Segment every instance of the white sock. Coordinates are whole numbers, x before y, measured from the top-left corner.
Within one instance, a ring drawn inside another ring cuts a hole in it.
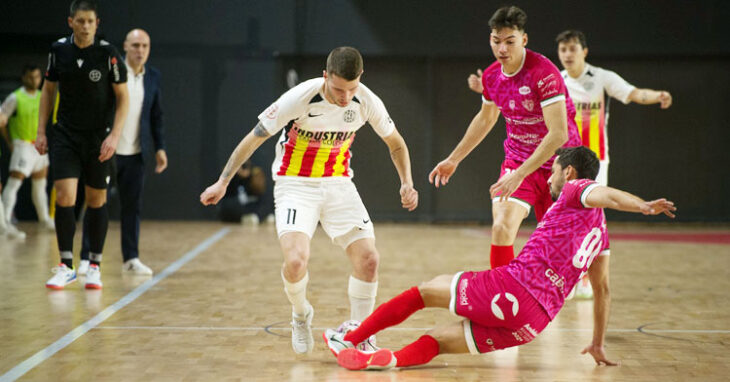
[[[4,208],[1,197],[0,200],[0,234],[4,233],[7,229],[7,221],[5,215]]]
[[[348,287],[348,292],[351,309],[351,319],[356,320],[361,322],[373,312],[377,292],[378,282],[368,282],[360,280],[350,275]]]
[[[17,193],[20,188],[22,184],[22,180],[13,177],[9,177],[6,185],[3,191],[2,196],[3,202],[5,209],[5,217],[7,222],[10,222],[12,215],[13,210],[16,203],[17,197]]]
[[[306,289],[309,278],[308,271],[302,279],[296,282],[292,283],[286,280],[283,273],[283,268],[282,270],[282,279],[284,283],[284,290],[289,300],[292,305],[294,314],[301,316],[307,314],[311,306],[306,298]]]
[[[39,179],[32,179],[32,198],[38,217],[38,221],[44,222],[50,220],[48,209],[48,197],[46,191],[47,180],[44,178]]]

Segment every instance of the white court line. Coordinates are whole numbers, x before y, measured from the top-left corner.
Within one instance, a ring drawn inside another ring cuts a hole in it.
[[[177,260],[151,279],[139,286],[122,298],[73,330],[52,344],[43,349],[11,369],[0,377],[0,382],[7,382],[14,381],[19,378],[38,365],[51,357],[56,353],[72,343],[90,330],[96,327],[112,315],[136,299],[162,280],[174,273],[187,263],[225,236],[231,230],[228,228],[223,228]]]
[[[208,326],[198,327],[181,327],[159,326],[99,326],[94,328],[96,330],[153,330],[157,331],[161,330],[182,331],[264,331],[265,327],[212,327]],[[683,333],[706,334],[730,334],[730,330],[701,330],[679,329],[670,330],[652,329],[642,329],[642,333]],[[594,329],[574,328],[548,328],[542,332],[592,332]],[[433,328],[388,328],[389,331],[425,331]],[[607,332],[630,332],[641,333],[638,329],[608,328]],[[291,330],[287,327],[269,327],[268,330]],[[327,328],[313,328],[312,330],[322,331]]]

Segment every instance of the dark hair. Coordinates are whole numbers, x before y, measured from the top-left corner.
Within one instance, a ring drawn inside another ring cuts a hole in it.
[[[22,70],[22,74],[23,76],[30,72],[37,70],[41,70],[39,66],[35,64],[29,63],[27,63],[23,65]]]
[[[98,17],[97,6],[96,1],[92,0],[74,0],[70,6],[70,17],[74,17],[77,11],[93,11]]]
[[[524,31],[527,20],[527,15],[523,10],[515,6],[505,6],[497,10],[489,20],[489,26],[492,30],[496,30],[498,31],[504,28],[512,28],[520,31]]]
[[[576,146],[578,147],[560,148],[556,152],[558,162],[562,168],[566,168],[568,166],[572,166],[577,172],[577,177],[580,179],[588,179],[595,180],[600,166],[598,156],[591,150],[584,146]]]
[[[586,38],[583,32],[576,30],[566,30],[557,35],[555,39],[555,43],[567,43],[573,40],[577,40],[577,41],[583,48],[587,48]]]
[[[336,48],[330,52],[327,59],[326,68],[327,73],[336,75],[348,81],[354,80],[363,73],[363,60],[359,51],[354,48],[345,46]]]

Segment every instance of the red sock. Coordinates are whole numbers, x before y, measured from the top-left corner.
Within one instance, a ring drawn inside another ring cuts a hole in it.
[[[507,246],[503,246],[491,245],[490,258],[491,269],[494,269],[500,266],[507,265],[510,261],[514,259],[514,253],[512,245]]]
[[[424,308],[424,303],[420,293],[417,287],[412,287],[404,292],[378,307],[375,311],[362,322],[358,328],[346,334],[344,339],[354,344],[358,344],[379,331],[391,326],[397,325],[418,310]]]
[[[403,367],[419,365],[427,363],[439,354],[439,344],[436,339],[435,339],[429,335],[423,335],[417,340],[398,351],[394,352],[394,355],[397,361],[396,367]]]

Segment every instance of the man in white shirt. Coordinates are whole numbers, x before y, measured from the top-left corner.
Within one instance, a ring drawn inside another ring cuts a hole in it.
[[[164,143],[164,135],[162,125],[162,113],[160,103],[160,74],[158,70],[146,64],[150,50],[150,36],[142,29],[133,29],[127,35],[124,43],[125,59],[128,75],[129,109],[116,152],[116,172],[121,208],[121,239],[123,259],[123,272],[142,275],[152,275],[152,270],[140,261],[138,248],[143,185],[144,181],[144,154],[150,146],[154,146],[156,162],[155,173],[160,174],[167,168],[167,158]],[[85,234],[81,257],[82,259],[78,274],[82,274],[88,264],[88,248]],[[84,233],[88,231],[84,225]]]

